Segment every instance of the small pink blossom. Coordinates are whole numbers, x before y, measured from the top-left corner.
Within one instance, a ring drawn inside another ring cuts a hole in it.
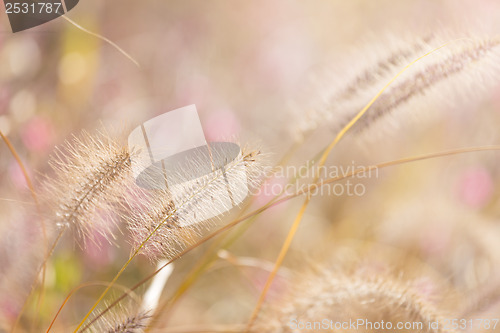
[[[45,119],[41,117],[35,117],[27,122],[22,129],[21,137],[23,142],[27,149],[37,152],[45,152],[50,149],[51,145],[53,141],[53,136],[54,130],[51,123]]]
[[[484,168],[479,166],[477,167],[473,167],[468,169],[463,172],[459,179],[459,199],[465,204],[473,208],[480,208],[486,205],[490,200],[494,190],[493,181],[489,172]]]

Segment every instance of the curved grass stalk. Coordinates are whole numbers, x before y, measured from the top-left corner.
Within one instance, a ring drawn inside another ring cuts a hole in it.
[[[213,183],[217,181],[219,177],[215,177],[199,188],[194,193],[189,196],[182,202],[178,205],[166,216],[163,219],[145,238],[139,245],[137,248],[115,276],[110,283],[102,293],[94,304],[81,321],[73,332],[76,333],[82,326],[98,305],[106,295],[110,289],[117,280],[122,274],[132,261],[136,257],[146,244],[156,233],[162,226],[166,223],[185,205],[189,203],[197,194],[201,193]],[[226,173],[236,166],[236,164],[226,169]]]
[[[44,245],[47,249],[48,245],[48,238],[47,233],[43,219],[40,204],[32,182],[23,163],[15,149],[8,138],[0,130],[0,136],[6,145],[16,161],[16,162],[20,168],[36,207],[37,213],[40,219],[40,223]],[[19,322],[24,310],[31,295],[33,290],[36,289],[38,278],[40,271],[38,271],[35,276],[30,288],[30,292],[27,297],[24,304],[23,303],[22,309],[16,318],[16,319],[12,328],[12,331],[14,331]],[[37,314],[43,301],[45,280],[46,270],[46,260],[44,260],[41,269],[42,276],[41,285],[41,291],[37,303]]]
[[[252,268],[265,271],[271,271],[273,267],[273,262],[266,260],[253,257],[249,257],[237,256],[230,252],[226,250],[219,250],[217,254],[218,258],[224,260],[219,266],[211,268],[214,270],[223,268],[227,266],[232,267],[243,267]],[[286,268],[282,268],[282,274],[287,277],[291,277],[291,271]]]
[[[65,305],[73,295],[75,293],[79,290],[87,287],[94,286],[107,286],[110,282],[102,281],[96,281],[92,282],[84,283],[72,289],[69,293],[64,300],[62,304],[59,308],[56,314],[52,320],[46,332],[50,331],[59,315]],[[140,302],[139,297],[136,293],[125,286],[119,284],[115,284],[114,287],[121,289],[128,295],[133,295],[133,297],[139,304]]]
[[[137,61],[130,55],[115,43],[107,38],[103,36],[89,30],[83,27],[74,21],[69,18],[65,15],[61,15],[64,19],[74,26],[80,30],[101,40],[109,44],[110,45],[123,55],[129,60],[134,63],[137,67],[141,67]]]
[[[46,263],[53,253],[59,241],[62,237],[64,233],[67,228],[63,227],[55,239],[50,248],[45,256],[43,261],[35,275],[37,278],[41,271],[46,267]],[[36,287],[37,283],[37,279],[35,278],[28,294],[26,298],[12,327],[10,331],[12,333],[14,332],[22,316],[28,305],[28,301]]]
[[[493,151],[500,150],[500,145],[494,145],[490,146],[481,146],[462,148],[440,152],[408,157],[381,163],[372,165],[367,167],[362,167],[356,170],[352,171],[345,175],[327,179],[311,184],[304,189],[299,190],[295,193],[274,201],[270,202],[238,219],[234,220],[223,227],[208,235],[176,255],[170,260],[151,274],[147,276],[130,288],[131,291],[134,291],[150,280],[164,268],[176,260],[195,249],[202,244],[229,230],[235,226],[248,219],[261,213],[270,208],[302,195],[312,192],[323,186],[345,179],[350,178],[360,173],[365,173],[365,172],[418,161],[428,160],[436,158],[474,152],[489,151]],[[82,328],[81,332],[85,331],[98,319],[128,296],[126,294],[122,294],[84,327]]]
[[[40,204],[32,182],[22,161],[20,157],[8,138],[4,135],[2,131],[0,131],[0,136],[6,145],[16,161],[22,172],[24,178],[29,189],[37,210],[37,212],[41,218],[42,217]],[[47,233],[43,219],[40,220],[40,225],[45,246],[48,247],[48,238]]]
[[[225,249],[230,246],[246,232],[258,216],[257,215],[250,218],[235,231],[231,237],[228,232],[222,235],[213,242],[201,258],[196,262],[194,267],[189,272],[173,296],[162,304],[153,316],[152,323],[154,324],[157,320],[157,316],[161,313],[168,318],[169,313],[162,313],[168,310],[169,312],[175,304],[187,291],[196,281],[207,268],[212,264],[214,259],[216,259],[216,251],[219,249]],[[281,160],[275,167],[275,168],[285,164],[291,157],[295,151],[306,139],[310,133],[307,133],[303,141],[294,143]],[[249,203],[243,207],[238,217],[241,217],[253,202],[253,198],[250,198]],[[281,197],[285,193],[286,187],[270,201],[268,203],[273,202]],[[295,181],[302,178],[300,174],[296,174],[289,182],[290,185]],[[324,150],[323,149],[311,159],[315,161],[319,159]],[[305,166],[308,170],[315,165],[315,163],[307,164]],[[272,177],[272,173],[264,182]],[[226,237],[229,237],[225,242]],[[149,327],[146,331],[149,331]]]
[[[275,267],[269,276],[260,295],[256,305],[248,323],[247,330],[249,332],[258,315],[263,304],[266,296],[283,261],[289,249],[295,235],[299,227],[306,209],[312,197],[307,196],[302,205],[292,225],[279,253],[275,263]],[[357,113],[355,117],[350,120],[340,131],[323,153],[318,164],[320,168],[323,167],[332,150],[344,136],[359,120],[392,83],[408,69],[417,62],[454,41],[451,41],[419,57],[408,64],[391,79],[369,102],[362,110]],[[318,173],[315,177],[313,182],[317,182],[320,176]]]
[[[216,253],[219,249],[226,248],[237,239],[242,236],[252,223],[257,216],[251,218],[237,230],[231,238],[224,242],[229,233],[225,233],[212,243],[199,260],[195,263],[194,267],[190,270],[185,278],[172,297],[168,300],[162,303],[155,312],[152,317],[152,326],[156,323],[159,314],[171,309],[175,304],[197,280],[208,267],[210,267],[213,262],[217,257]],[[286,164],[303,142],[295,142],[287,151],[273,169],[274,170],[278,167]],[[242,217],[254,201],[254,197],[251,197],[241,210],[236,218]],[[263,183],[273,177],[274,171],[263,180]],[[146,331],[151,330],[148,327]],[[285,191],[283,190],[281,194]]]

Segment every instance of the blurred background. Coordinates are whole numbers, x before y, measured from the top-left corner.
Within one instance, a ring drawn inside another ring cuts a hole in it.
[[[0,131],[10,139],[38,189],[43,175],[52,173],[47,162],[54,148],[84,129],[92,132],[103,127],[122,133],[159,114],[190,104],[196,104],[208,141],[236,140],[244,146],[257,147],[266,155],[266,162],[272,166],[300,139],[300,119],[322,91],[342,85],[345,74],[357,70],[383,50],[390,35],[403,40],[451,30],[455,39],[471,32],[495,38],[500,31],[500,2],[494,0],[400,1],[318,1],[141,0],[83,0],[67,15],[81,26],[116,43],[139,63],[139,67],[108,43],[79,29],[62,18],[29,30],[12,34],[5,13],[0,14]],[[393,270],[418,278],[434,303],[450,311],[475,301],[500,286],[500,246],[498,153],[485,152],[426,161],[381,170],[375,179],[362,180],[367,192],[362,196],[327,195],[313,198],[284,266],[299,271],[314,262],[356,262],[370,272]],[[406,156],[476,145],[500,144],[500,82],[468,103],[452,103],[456,96],[441,96],[450,103],[411,105],[411,117],[394,117],[360,135],[348,135],[333,153],[328,164],[364,166]],[[40,256],[41,234],[33,227],[38,217],[22,172],[5,143],[0,143],[0,318],[8,328],[20,311]],[[159,321],[159,326],[220,325],[246,323],[269,271],[250,267],[240,267],[220,259]],[[131,252],[125,235],[118,241],[121,247],[81,248],[66,234],[47,267],[46,294],[39,322],[45,329],[71,288],[88,281],[109,281]],[[297,198],[263,213],[228,250],[235,255],[273,263],[303,199]],[[60,315],[54,330],[58,332],[80,320],[103,287],[88,287],[75,294]],[[311,159],[334,138],[334,131],[319,128],[297,148],[288,164],[298,166]],[[163,295],[165,301],[183,281],[194,263],[202,256],[207,245],[180,259]],[[154,265],[141,256],[119,282],[129,287],[154,270]],[[500,312],[500,306],[495,302],[477,316],[490,317]],[[278,296],[287,283],[278,278],[272,293]],[[483,83],[481,78],[463,84],[471,89]],[[270,199],[265,196],[257,198],[254,208]]]

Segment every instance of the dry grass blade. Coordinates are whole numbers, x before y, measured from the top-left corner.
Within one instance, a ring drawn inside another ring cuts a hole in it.
[[[46,229],[45,224],[42,218],[42,214],[39,201],[32,182],[23,163],[15,149],[8,138],[0,131],[0,136],[7,146],[16,161],[22,172],[27,185],[29,189],[37,210],[40,220],[40,227],[42,231],[43,240],[46,247],[48,246],[48,237]],[[42,289],[39,299],[37,303],[37,307],[39,308],[43,299],[43,287],[45,284],[46,260],[44,260],[40,271],[37,272],[33,281],[30,288],[30,292],[27,297],[18,315],[12,328],[12,332],[16,328],[31,296],[32,293],[36,288],[38,277],[41,271],[42,277],[41,283]]]
[[[249,219],[246,224],[242,225],[227,241],[226,237],[230,235],[227,233],[221,236],[211,244],[204,254],[193,266],[182,283],[177,289],[174,295],[168,300],[162,303],[153,315],[152,324],[153,325],[158,321],[159,317],[158,315],[161,314],[163,319],[167,316],[171,309],[179,299],[183,296],[202,274],[213,262],[217,257],[217,250],[226,248],[232,244],[249,228],[253,221],[252,219]],[[277,170],[279,166],[284,166],[289,160],[300,145],[299,143],[295,142],[287,151],[276,165],[273,170]],[[237,218],[242,217],[254,201],[254,197],[251,197],[241,210]],[[272,178],[274,173],[272,172],[261,181],[261,185]]]
[[[81,289],[86,288],[92,286],[107,286],[109,282],[103,282],[98,281],[96,282],[91,282],[82,284],[72,289],[68,294],[59,308],[55,315],[46,331],[49,332],[52,328],[59,315],[66,304],[75,293]],[[132,296],[137,302],[139,302],[139,298],[133,291],[126,287],[115,283],[115,288],[122,289],[128,296]]]
[[[229,223],[223,227],[203,238],[196,243],[190,246],[178,254],[158,269],[140,281],[129,289],[133,291],[142,286],[167,266],[176,260],[208,241],[229,230],[244,221],[263,212],[269,208],[273,207],[294,198],[308,193],[314,191],[318,188],[356,175],[357,174],[366,172],[367,170],[378,169],[420,161],[442,157],[474,152],[483,152],[500,150],[500,146],[479,146],[452,150],[404,158],[387,162],[377,164],[355,170],[345,175],[328,179],[312,184],[305,189],[275,201],[273,200],[260,208],[248,214]],[[127,297],[127,294],[122,294],[83,328],[80,332],[83,332],[91,326],[96,320],[109,311]]]
[[[17,152],[13,146],[8,138],[0,131],[0,136],[7,146],[9,150],[13,156],[21,170],[24,178],[29,189],[34,202],[36,206],[38,212],[41,218],[41,210],[39,200],[30,177],[29,176],[25,167]],[[40,226],[45,243],[48,247],[48,238],[46,229],[43,220],[40,220]]]
[[[253,179],[249,176],[258,164],[256,158],[261,152],[253,151],[241,154],[233,161],[232,161],[221,170],[217,170],[202,179],[188,185],[185,190],[185,195],[180,196],[181,200],[176,202],[176,206],[172,206],[172,201],[168,192],[164,191],[156,192],[161,195],[153,196],[153,203],[148,198],[146,207],[153,210],[145,213],[139,212],[139,225],[136,224],[142,231],[145,225],[146,232],[135,250],[94,304],[76,328],[75,333],[82,327],[85,322],[105,296],[109,290],[125,270],[134,258],[140,253],[150,240],[154,241],[157,235],[160,239],[155,248],[161,251],[166,244],[162,242],[179,242],[178,238],[171,238],[173,233],[177,232],[176,237],[180,236],[179,231],[172,231],[177,229],[185,236],[185,226],[195,228],[199,228],[198,224],[191,225],[190,219],[196,219],[195,214],[199,208],[208,209],[208,214],[213,216],[213,207],[207,202],[207,198],[211,200],[218,199],[212,196],[212,193],[217,193],[220,188],[226,189],[228,185],[227,179],[231,178],[232,172],[238,178],[244,174],[245,182],[245,186],[248,186],[247,181]],[[153,225],[147,223],[149,218]],[[220,205],[213,206],[220,208]],[[130,223],[134,227],[134,222]],[[152,255],[157,255],[153,251]]]
[[[156,191],[152,194],[141,196],[145,197],[144,202],[138,205],[144,209],[139,209],[129,217],[129,225],[136,247],[140,246],[143,253],[153,260],[162,257],[170,257],[188,244],[192,243],[200,232],[208,227],[213,218],[211,218],[231,209],[233,204],[233,197],[241,197],[246,196],[248,183],[253,183],[255,170],[261,164],[256,160],[260,153],[255,151],[244,152],[234,160],[227,163],[223,169],[212,172],[193,181],[187,182],[171,188],[167,191],[161,190]],[[192,165],[194,169],[199,161],[193,160]],[[228,193],[228,187],[231,198],[223,195]],[[132,200],[137,201],[136,196]],[[149,240],[144,243],[145,238]],[[171,191],[176,191],[173,195]]]
[[[269,277],[257,302],[257,304],[250,318],[248,325],[248,330],[250,330],[254,321],[257,317],[261,307],[265,299],[267,293],[290,246],[311,198],[308,196],[301,207],[284,242],[276,261],[274,270],[270,273]],[[331,151],[344,136],[359,120],[392,83],[410,67],[417,62],[430,54],[446,46],[446,44],[416,59],[403,68],[397,75],[393,77],[363,109],[357,113],[355,117],[340,131],[323,153],[318,163],[319,167],[323,167]],[[317,175],[312,183],[314,183],[319,179],[319,175]]]
[[[107,38],[101,35],[91,31],[83,27],[69,18],[65,15],[61,16],[68,22],[80,30],[99,39],[100,39],[107,43],[117,50],[129,60],[135,64],[136,66],[140,68],[140,66],[138,62],[129,54],[120,47],[115,43]]]

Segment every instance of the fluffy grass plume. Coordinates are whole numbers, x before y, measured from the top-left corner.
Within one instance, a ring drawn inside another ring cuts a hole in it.
[[[436,50],[407,69],[380,97],[356,125],[357,130],[368,128],[383,116],[385,125],[400,124],[403,116],[411,118],[422,116],[427,108],[437,109],[446,105],[457,105],[463,101],[470,103],[476,101],[481,93],[488,90],[496,80],[495,74],[500,57],[498,45],[500,40],[494,38],[445,38],[429,37],[409,43],[405,40],[397,41],[393,37],[387,42],[369,50],[358,50],[356,63],[364,65],[359,69],[355,69],[358,65],[349,63],[339,67],[350,67],[346,74],[340,68],[332,79],[315,79],[320,95],[310,104],[298,110],[298,117],[294,130],[297,138],[302,138],[309,132],[326,125],[336,132],[353,118],[356,113],[393,77],[408,64],[432,50]],[[393,114],[398,109],[398,120],[387,119],[386,115]],[[375,53],[379,58],[373,59]],[[440,50],[435,49],[444,45]]]
[[[100,317],[95,324],[85,331],[93,333],[143,333],[147,327],[150,316],[147,312],[135,310],[132,303],[126,305],[122,305],[117,309],[107,312],[105,316]]]
[[[113,220],[117,213],[117,204],[121,202],[125,190],[132,180],[131,171],[131,155],[127,147],[114,140],[104,133],[93,135],[83,131],[80,137],[74,137],[72,142],[66,142],[62,147],[57,149],[50,163],[54,171],[54,178],[48,178],[46,183],[47,195],[54,210],[54,220],[58,226],[69,226],[75,229],[80,238],[84,240],[92,239],[99,234],[108,239],[112,238]]]
[[[252,328],[252,332],[270,333],[287,332],[301,332],[299,328],[295,328],[289,324],[301,322],[320,325],[325,318],[334,322],[343,322],[360,318],[372,322],[391,322],[395,328],[398,322],[423,323],[421,328],[406,329],[397,330],[401,332],[455,332],[441,328],[435,329],[429,328],[429,323],[438,321],[442,323],[443,316],[440,311],[415,288],[410,281],[404,282],[391,276],[375,276],[369,277],[356,274],[345,274],[322,269],[318,272],[301,279],[295,284],[292,291],[282,300],[270,305],[262,313]],[[381,330],[364,326],[357,329],[346,329],[341,332],[380,332]],[[316,325],[311,331],[332,331]]]
[[[184,182],[166,190],[145,191],[136,189],[133,200],[129,200],[133,206],[132,213],[128,218],[129,227],[132,235],[133,244],[137,247],[144,243],[141,252],[153,260],[159,257],[170,257],[176,254],[181,249],[192,243],[200,232],[209,226],[214,217],[219,216],[228,211],[234,206],[233,198],[246,196],[249,189],[256,180],[260,164],[259,158],[260,152],[243,150],[237,157],[223,164],[224,166],[191,181]],[[186,173],[195,173],[200,162],[194,158],[184,169],[178,178],[186,179]],[[213,159],[224,160],[224,151],[214,153],[222,155]]]

